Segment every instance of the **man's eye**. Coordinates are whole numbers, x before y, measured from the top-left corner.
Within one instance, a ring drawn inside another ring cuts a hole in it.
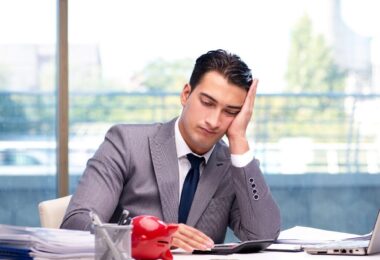
[[[201,103],[206,106],[212,106],[213,104],[212,103],[207,101],[201,100]]]
[[[231,116],[235,116],[241,111],[232,111],[226,110],[225,113]]]

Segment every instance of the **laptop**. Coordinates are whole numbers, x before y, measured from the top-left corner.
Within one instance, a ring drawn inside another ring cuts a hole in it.
[[[304,247],[304,251],[310,254],[327,255],[370,255],[375,254],[380,252],[380,212],[379,210],[377,217],[374,227],[371,235],[360,237],[343,240],[308,246]]]

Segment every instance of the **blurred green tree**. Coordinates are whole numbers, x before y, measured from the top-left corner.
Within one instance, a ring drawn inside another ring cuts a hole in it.
[[[153,61],[147,64],[141,71],[137,73],[139,78],[141,78],[141,85],[149,91],[161,92],[166,91],[172,91],[177,92],[181,91],[184,84],[188,82],[193,65],[193,61],[190,59],[181,59],[170,61],[165,60],[160,58]]]
[[[300,94],[299,96],[295,95],[291,98],[281,100],[279,110],[282,111],[282,116],[286,121],[292,123],[283,127],[283,133],[285,132],[287,136],[303,136],[310,137],[315,140],[323,140],[323,142],[336,142],[338,137],[344,137],[347,130],[347,118],[344,107],[344,98],[338,94],[344,93],[345,89],[346,72],[338,66],[334,59],[332,48],[328,46],[323,35],[316,34],[313,30],[312,20],[305,14],[296,24],[291,33],[291,42],[288,60],[288,65],[285,77],[287,82],[286,90],[291,94]],[[325,140],[328,135],[332,140]]]
[[[304,15],[297,23],[291,34],[291,44],[289,54],[286,76],[285,75],[288,85],[286,90],[297,93],[302,92],[320,92],[324,93],[333,92],[344,92],[346,75],[345,71],[336,64],[333,57],[331,48],[327,44],[324,37],[313,32],[312,23],[309,17]]]

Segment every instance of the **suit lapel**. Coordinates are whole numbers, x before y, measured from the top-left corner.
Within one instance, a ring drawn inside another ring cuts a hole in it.
[[[179,177],[178,162],[175,143],[174,127],[175,119],[167,123],[162,125],[156,136],[149,139],[151,151],[151,155],[155,174],[159,191],[164,221],[168,223],[176,223],[178,219],[179,191]]]
[[[224,177],[226,173],[228,168],[226,166],[230,159],[223,153],[223,149],[220,148],[221,144],[217,143],[216,147],[209,160],[202,174],[201,175],[188,217],[187,224],[191,226],[195,226],[201,216],[212,198],[218,187],[220,182]]]

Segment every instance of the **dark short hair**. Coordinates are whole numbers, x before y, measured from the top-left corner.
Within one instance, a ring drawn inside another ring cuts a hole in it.
[[[251,85],[253,80],[251,71],[244,61],[238,56],[221,49],[210,51],[202,55],[197,59],[192,73],[190,79],[190,83],[193,92],[195,87],[199,84],[205,74],[212,71],[215,71],[219,73],[231,84],[233,84],[248,90]]]

